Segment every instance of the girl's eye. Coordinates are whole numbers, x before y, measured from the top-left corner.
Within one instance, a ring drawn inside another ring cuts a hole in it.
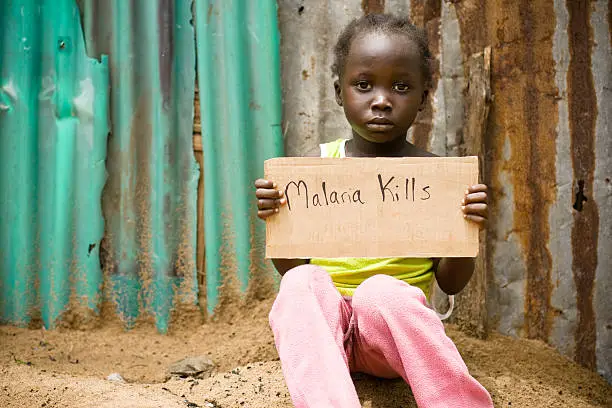
[[[358,89],[362,91],[366,91],[371,89],[371,85],[366,81],[359,81],[355,84]]]
[[[394,85],[394,89],[399,92],[405,92],[409,90],[409,86],[405,84],[399,83],[395,84]]]

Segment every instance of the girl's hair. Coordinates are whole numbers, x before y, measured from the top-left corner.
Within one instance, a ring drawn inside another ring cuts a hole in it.
[[[426,87],[430,86],[432,81],[431,64],[432,57],[428,47],[428,41],[426,33],[422,30],[413,25],[407,17],[400,17],[389,14],[370,14],[357,19],[355,19],[348,24],[341,33],[334,48],[334,62],[332,66],[332,72],[334,76],[341,77],[345,66],[345,61],[350,49],[352,41],[359,35],[374,32],[403,35],[407,37],[417,45],[421,55],[422,63],[421,65]]]

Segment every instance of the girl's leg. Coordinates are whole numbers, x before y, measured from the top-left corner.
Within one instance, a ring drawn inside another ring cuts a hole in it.
[[[338,292],[326,271],[314,265],[303,265],[288,271],[282,279],[279,293],[271,310],[269,318],[282,366],[284,376],[295,407],[331,407],[354,408],[361,407],[348,368],[348,362],[344,347],[344,335],[348,328],[351,315],[351,309]]]
[[[357,288],[352,300],[353,315],[356,320],[356,330],[354,347],[355,365],[353,369],[375,375],[389,377],[392,372],[402,376],[411,388],[419,408],[437,408],[446,407],[467,408],[494,407],[489,394],[469,373],[467,368],[453,342],[446,336],[443,325],[436,313],[427,306],[425,295],[421,290],[394,278],[384,275],[377,275],[366,280]]]

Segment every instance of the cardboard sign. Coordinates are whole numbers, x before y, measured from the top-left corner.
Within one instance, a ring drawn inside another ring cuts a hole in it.
[[[467,187],[478,183],[478,157],[412,157],[407,158],[278,158],[267,160],[264,166],[265,178],[275,182],[285,191],[287,202],[278,213],[267,219],[266,254],[268,258],[404,257],[475,257],[478,252],[478,226],[464,219],[461,204]]]

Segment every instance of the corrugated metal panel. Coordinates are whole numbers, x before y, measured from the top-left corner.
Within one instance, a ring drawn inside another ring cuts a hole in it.
[[[341,2],[279,0],[281,22],[286,147],[289,154],[302,154],[321,142],[348,134],[341,110],[335,107],[330,69],[331,53],[336,35],[347,20],[372,9],[410,15],[414,22],[427,28],[433,52],[439,62],[438,78],[431,94],[431,110],[423,112],[411,137],[415,142],[440,154],[456,155],[469,135],[463,135],[466,95],[464,91],[467,60],[488,46],[492,47],[492,88],[494,97],[485,140],[486,179],[491,187],[491,222],[486,256],[488,288],[486,306],[490,327],[507,334],[543,339],[566,355],[612,379],[612,306],[608,295],[612,287],[612,227],[609,214],[612,206],[610,135],[612,74],[612,39],[609,1],[496,1],[378,0]]]
[[[108,148],[107,168],[110,176],[104,192],[103,207],[107,224],[102,256],[108,297],[117,303],[117,313],[131,326],[139,316],[151,316],[161,332],[167,330],[172,309],[193,307],[198,299],[195,261],[197,184],[199,173],[193,152],[192,134],[195,75],[195,43],[190,0],[127,1],[81,0],[87,50],[90,55],[108,54],[111,87],[110,110],[112,125]]]
[[[75,312],[98,311],[102,278],[99,259],[99,246],[103,233],[101,194],[106,177],[104,165],[107,136],[108,71],[106,57],[98,61],[86,56],[77,7],[72,0],[24,1],[0,1],[0,321],[5,323],[26,324],[42,319],[46,327],[52,327],[61,315],[68,312],[68,305]]]
[[[276,2],[271,0],[260,1],[234,0],[213,1],[196,0],[196,14],[198,65],[198,77],[201,113],[205,187],[206,297],[208,311],[212,312],[221,299],[249,290],[256,292],[271,281],[272,271],[269,263],[264,260],[264,224],[256,218],[253,181],[263,174],[264,159],[282,155],[280,92],[279,39]]]
[[[87,316],[77,307],[82,304],[95,312],[105,300],[130,327],[138,318],[152,318],[160,331],[167,331],[172,310],[196,309],[197,293],[195,258],[196,226],[196,194],[199,171],[193,155],[192,133],[195,74],[195,47],[190,0],[128,1],[80,0],[80,11],[75,1],[21,1],[2,2],[2,134],[2,200],[1,204],[2,320],[24,324],[40,311],[46,327],[52,327],[62,314],[68,314],[68,298],[75,298],[71,316],[80,319]],[[104,160],[109,171],[102,202],[107,234],[102,242],[101,191],[105,180]],[[80,24],[79,10],[83,16],[84,31]]]
[[[612,383],[612,301],[609,296],[612,291],[612,129],[612,4],[608,1],[597,1],[593,6],[590,15],[590,26],[592,27],[593,43],[591,62],[596,103],[598,113],[595,125],[594,157],[595,167],[593,177],[592,200],[598,205],[599,217],[598,233],[597,260],[594,279],[593,298],[595,336],[596,369]]]
[[[537,3],[524,1],[515,3],[494,2],[484,8],[476,8],[472,2],[457,4],[464,50],[488,44],[493,45],[493,89],[495,97],[488,134],[490,174],[493,197],[492,247],[488,307],[492,327],[505,333],[542,339],[557,347],[564,354],[612,379],[610,357],[612,352],[609,297],[600,296],[611,288],[610,250],[612,246],[610,217],[604,217],[612,197],[609,180],[611,172],[609,127],[610,115],[611,42],[607,1],[587,2],[552,1]]]
[[[293,156],[308,152],[322,143],[342,137],[350,137],[350,129],[347,125],[342,109],[338,106],[335,99],[331,66],[333,62],[333,47],[341,29],[351,20],[362,15],[362,0],[341,1],[323,1],[279,0],[279,7],[281,42],[283,109],[283,131],[287,155]]]

